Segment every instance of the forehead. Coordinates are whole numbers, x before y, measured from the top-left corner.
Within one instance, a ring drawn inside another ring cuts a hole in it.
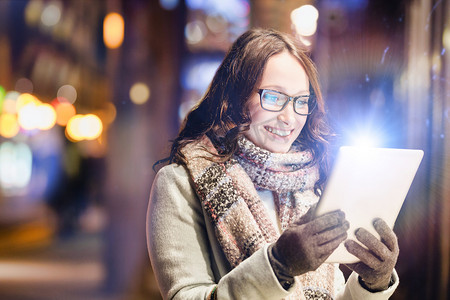
[[[260,88],[269,88],[276,89],[289,94],[295,94],[309,90],[309,82],[308,77],[303,67],[298,59],[287,51],[284,51],[269,58],[264,69],[260,84]]]

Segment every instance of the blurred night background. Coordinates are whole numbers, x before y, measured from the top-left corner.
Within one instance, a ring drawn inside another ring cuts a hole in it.
[[[0,299],[160,299],[147,254],[145,238],[145,219],[149,192],[155,173],[152,169],[153,162],[166,156],[170,139],[175,137],[181,120],[206,89],[215,71],[232,41],[249,27],[270,27],[296,35],[309,50],[318,68],[331,123],[338,135],[338,144],[350,144],[360,137],[368,137],[379,147],[424,149],[425,155],[395,226],[401,249],[397,267],[401,284],[392,299],[449,299],[450,245],[450,127],[450,0],[316,0],[0,0]]]

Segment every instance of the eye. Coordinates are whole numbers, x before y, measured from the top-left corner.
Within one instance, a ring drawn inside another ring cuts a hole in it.
[[[267,104],[272,105],[279,105],[280,98],[278,94],[271,92],[265,92],[263,96],[263,99]]]
[[[309,96],[305,96],[303,97],[302,97],[298,99],[296,99],[295,104],[296,108],[299,109],[303,109],[308,107],[308,100]]]

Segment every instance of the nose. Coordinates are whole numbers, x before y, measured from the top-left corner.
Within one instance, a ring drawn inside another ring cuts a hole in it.
[[[278,119],[287,125],[292,124],[295,120],[295,116],[296,114],[294,110],[292,101],[289,101],[286,106],[283,110],[279,112]]]

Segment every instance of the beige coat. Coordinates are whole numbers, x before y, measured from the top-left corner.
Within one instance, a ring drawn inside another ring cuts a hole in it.
[[[214,230],[202,208],[201,204],[192,187],[192,183],[185,168],[178,165],[173,164],[164,167],[158,172],[152,187],[147,218],[147,240],[149,253],[152,265],[162,296],[166,299],[206,299],[211,290],[216,286],[218,299],[281,299],[291,292],[282,288],[272,270],[267,253],[267,246],[257,251],[235,268],[231,269],[215,237]],[[395,284],[385,291],[376,293],[370,293],[360,286],[357,279],[357,274],[353,273],[345,284],[343,275],[336,264],[335,289],[336,299],[343,300],[369,300],[388,299],[395,290],[399,282],[398,278],[395,272]]]

